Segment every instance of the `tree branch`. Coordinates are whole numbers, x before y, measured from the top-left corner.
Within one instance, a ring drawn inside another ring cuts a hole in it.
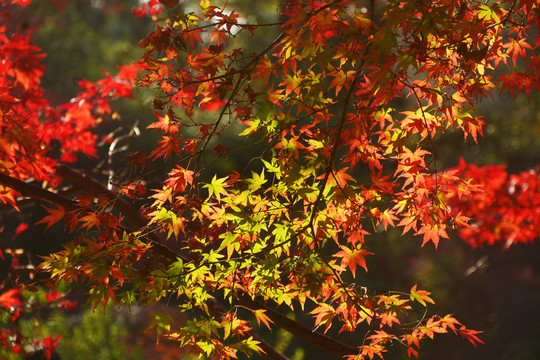
[[[237,296],[237,298],[241,304],[253,310],[257,310],[261,309],[265,310],[265,314],[279,327],[289,332],[295,336],[313,345],[334,355],[341,357],[358,353],[358,349],[343,343],[326,335],[315,332],[311,329],[296,321],[287,317],[257,301],[245,294],[242,293]]]
[[[358,353],[357,349],[325,335],[314,332],[310,328],[271,309],[244,293],[237,294],[237,300],[243,305],[253,310],[264,309],[271,320],[279,327],[310,344],[326,351],[331,354],[341,357]],[[127,220],[139,229],[147,226],[147,221],[133,205],[119,197],[97,181],[66,166],[59,166],[56,173],[72,183],[76,188],[90,191],[97,195],[101,194],[110,198],[113,206],[123,214]],[[75,202],[63,196],[0,173],[0,184],[12,188],[25,197],[42,200],[64,207],[68,211],[79,209]],[[162,244],[163,240],[156,233],[149,235],[152,246],[151,250],[162,259],[164,266],[168,266],[177,261],[178,257],[189,262],[187,257],[174,252]],[[248,335],[260,342],[260,346],[266,353],[261,355],[264,360],[288,360],[283,355],[279,353],[254,333],[250,331]],[[227,311],[225,307],[216,300],[209,300],[207,304],[211,315],[216,317],[223,316]]]
[[[68,180],[77,188],[91,191],[96,195],[106,195],[111,201],[113,206],[118,210],[135,226],[139,229],[147,226],[147,221],[133,205],[118,196],[101,184],[88,176],[78,172],[66,166],[60,166],[56,168],[57,174]],[[75,202],[63,196],[37,186],[0,173],[0,184],[19,192],[22,196],[34,199],[41,200],[63,207],[68,211],[79,209]],[[168,266],[175,262],[180,257],[189,262],[189,259],[175,253],[162,244],[162,241],[156,233],[149,235],[152,246],[151,250],[164,261],[163,265]],[[271,346],[250,330],[246,336],[254,339],[260,342],[259,345],[264,352],[261,356],[264,360],[288,360],[288,358],[279,353]],[[216,300],[209,300],[207,305],[212,316],[219,317],[227,312],[226,308]]]
[[[33,184],[28,183],[7,175],[0,173],[0,184],[1,184],[14,190],[21,194],[21,196],[45,201],[49,203],[55,204],[63,207],[65,210],[70,211],[74,210],[78,208],[74,201],[51,191],[44,189]]]
[[[56,166],[56,173],[63,178],[71,182],[78,189],[90,191],[96,195],[105,195],[113,203],[112,205],[124,215],[135,228],[140,229],[147,225],[147,221],[146,220],[135,207],[119,196],[108,189],[100,183],[83,173],[76,171],[71,168],[64,165]]]
[[[287,360],[289,359],[278,352],[271,346],[259,337],[258,335],[251,331],[250,330],[247,334],[246,338],[251,337],[255,340],[260,342],[259,346],[263,349],[264,353],[260,355],[263,360]],[[220,303],[216,300],[212,299],[207,300],[208,309],[212,316],[219,318],[226,314],[227,312],[226,308]]]

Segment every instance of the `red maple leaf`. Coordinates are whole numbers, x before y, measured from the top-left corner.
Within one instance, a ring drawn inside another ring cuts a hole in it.
[[[47,229],[51,226],[59,221],[64,217],[65,213],[65,212],[64,208],[59,206],[57,209],[45,208],[45,210],[51,215],[48,215],[41,220],[36,223],[37,224],[43,223],[47,224],[45,229]]]
[[[0,295],[0,307],[10,308],[16,306],[21,306],[21,302],[19,298],[22,295],[20,291],[16,289],[11,289]]]

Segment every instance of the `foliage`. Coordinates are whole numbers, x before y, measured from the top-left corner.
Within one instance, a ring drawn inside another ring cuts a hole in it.
[[[135,16],[154,16],[155,28],[139,44],[145,52],[141,60],[97,81],[80,81],[81,91],[68,103],[53,107],[41,86],[43,53],[31,43],[29,34],[4,26],[0,28],[0,53],[4,59],[0,76],[0,200],[19,210],[20,197],[49,202],[42,222],[48,227],[63,220],[72,239],[64,244],[64,250],[46,256],[39,267],[55,283],[75,281],[89,286],[88,302],[95,308],[108,303],[145,304],[165,299],[192,316],[182,324],[173,323],[169,314],[157,313],[149,327],[183,347],[212,358],[235,358],[241,353],[277,360],[285,358],[255,333],[278,327],[334,356],[356,359],[384,358],[394,344],[403,347],[409,357],[417,356],[422,341],[450,331],[477,345],[480,331],[469,329],[452,315],[430,315],[424,308],[435,302],[429,292],[416,286],[378,293],[362,285],[374,253],[368,240],[393,228],[418,236],[422,244],[438,244],[455,232],[471,245],[529,243],[538,239],[539,204],[538,169],[509,176],[502,167],[467,165],[445,170],[438,167],[434,137],[454,130],[475,143],[483,134],[485,121],[474,113],[477,104],[495,90],[530,96],[538,87],[538,4],[533,1],[328,1],[282,1],[278,23],[250,23],[234,10],[203,0],[188,12],[175,1],[148,1],[133,10]],[[98,124],[116,120],[111,101],[133,97],[134,85],[153,89],[153,120],[147,124],[147,133],[160,136],[148,154],[138,148],[124,158],[134,176],[121,177],[112,160],[118,142],[140,133],[137,122],[128,135],[109,134],[99,139]],[[104,172],[84,173],[75,169],[79,156],[97,157],[99,143],[108,146],[108,166]],[[246,153],[250,162],[225,173],[212,171],[211,164],[239,154]],[[19,288],[5,281],[1,306],[15,311],[21,307]],[[30,1],[13,0],[0,6],[0,14],[6,18]],[[21,345],[2,327],[4,346],[18,352]],[[312,318],[305,324],[283,315],[283,311],[298,311]],[[355,343],[344,343],[333,330],[354,335]],[[266,44],[255,52],[242,45],[249,41]],[[13,281],[21,271],[11,251]],[[266,28],[277,28],[276,39],[267,40]]]
[[[93,359],[97,358],[102,359],[143,359],[141,349],[135,344],[126,344],[129,325],[124,317],[114,317],[112,311],[112,306],[108,306],[106,312],[100,311],[95,312],[90,308],[86,309],[82,314],[80,321],[76,323],[71,319],[62,314],[58,314],[44,322],[40,327],[41,331],[53,334],[63,334],[57,350],[59,354],[70,354],[69,357],[75,360]],[[20,328],[24,328],[22,324]]]
[[[39,313],[57,313],[61,310],[68,311],[72,311],[75,306],[74,302],[66,299],[64,293],[59,293],[54,290],[45,293],[35,294],[30,294],[23,298],[22,292],[17,289],[9,289],[0,296],[0,318],[3,324],[12,324],[8,328],[3,327],[0,333],[0,340],[3,346],[0,350],[0,354],[3,358],[10,359],[17,359],[16,354],[24,353],[30,350],[43,350],[46,355],[50,357],[54,352],[63,334],[51,334],[46,330],[40,329],[32,331],[26,331],[24,327],[33,326],[35,329],[39,323]]]

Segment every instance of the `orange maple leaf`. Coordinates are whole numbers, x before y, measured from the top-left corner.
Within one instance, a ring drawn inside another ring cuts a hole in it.
[[[411,293],[410,297],[412,301],[417,301],[423,305],[424,306],[426,306],[426,302],[428,302],[434,304],[434,301],[429,297],[430,293],[424,290],[417,290],[417,285],[414,285],[411,289]]]
[[[373,254],[373,253],[359,247],[355,249],[351,249],[345,246],[341,246],[342,250],[333,256],[342,258],[341,267],[349,267],[354,277],[356,269],[357,265],[359,265],[364,268],[368,272],[366,262],[363,256]]]
[[[425,225],[417,232],[417,235],[423,235],[423,240],[422,247],[431,240],[434,244],[437,249],[440,237],[449,238],[446,232],[444,225],[435,226]]]

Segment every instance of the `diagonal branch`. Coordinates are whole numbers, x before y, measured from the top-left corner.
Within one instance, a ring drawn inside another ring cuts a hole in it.
[[[0,184],[16,191],[25,197],[44,201],[61,206],[68,211],[76,210],[78,207],[74,201],[61,195],[26,182],[20,180],[5,174],[0,173]]]
[[[130,203],[119,197],[97,181],[66,166],[58,166],[57,173],[69,181],[75,186],[80,189],[90,190],[96,194],[102,194],[113,200],[113,205],[134,225],[141,228],[147,225],[147,220]],[[69,211],[80,209],[73,200],[37,186],[0,173],[0,184],[15,190],[23,195],[23,196],[37,200],[42,200],[60,206]],[[151,250],[163,260],[165,267],[175,262],[179,256],[162,244],[162,242],[158,235],[152,234],[150,235],[152,246]],[[260,342],[259,345],[264,352],[261,356],[263,360],[288,360],[288,358],[279,353],[271,346],[250,330],[245,336],[247,338],[251,337]],[[226,308],[216,300],[210,299],[208,302],[208,307],[212,316],[219,317],[227,312]]]
[[[326,335],[315,332],[306,326],[296,321],[285,316],[280,313],[269,308],[263,304],[253,299],[245,294],[242,293],[236,296],[240,303],[250,309],[255,310],[264,309],[267,316],[279,327],[287,331],[310,344],[337,356],[342,357],[359,353],[358,349],[343,343]]]
[[[264,309],[269,317],[276,325],[308,343],[334,355],[341,357],[358,353],[357,349],[328,336],[315,332],[310,328],[294,320],[289,318],[253,299],[245,293],[239,293],[236,298],[241,304],[253,310]],[[139,229],[147,226],[147,221],[133,205],[110,191],[105,186],[86,175],[80,173],[66,166],[57,167],[57,174],[70,181],[78,190],[88,190],[96,194],[102,194],[110,198],[113,206],[123,214],[127,220]],[[12,188],[26,197],[46,201],[63,207],[69,211],[80,209],[73,200],[39,187],[8,176],[0,173],[0,184]],[[162,239],[154,233],[149,235],[152,246],[151,250],[162,259],[164,266],[169,266],[179,258],[189,261],[187,257],[177,254],[164,245]],[[246,334],[261,342],[260,346],[266,354],[260,354],[264,360],[288,360],[253,332],[251,331]],[[223,316],[228,310],[216,300],[210,299],[207,304],[211,315],[217,317]]]

